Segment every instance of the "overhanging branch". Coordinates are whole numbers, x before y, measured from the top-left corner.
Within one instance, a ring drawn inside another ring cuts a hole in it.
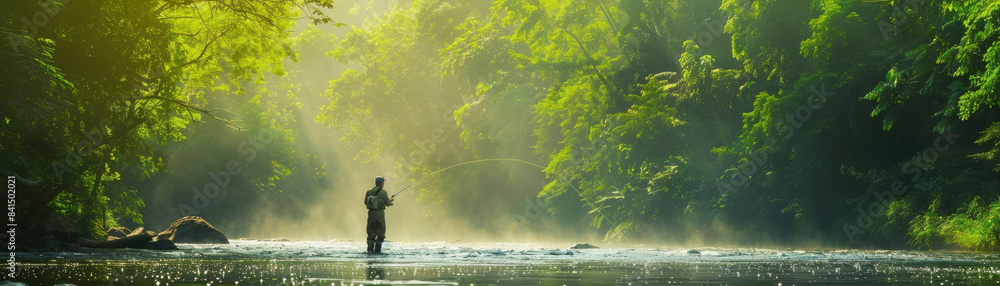
[[[196,120],[191,112],[194,111],[224,123],[230,127],[239,130],[243,128],[233,121],[216,115],[216,113],[223,112],[232,115],[236,114],[227,109],[217,108],[211,108],[211,109],[193,105],[187,102],[177,99],[154,95],[149,96],[146,96],[134,98],[134,100],[160,100],[160,101],[177,105],[183,108],[188,112],[189,116],[193,121],[200,122],[200,120]]]

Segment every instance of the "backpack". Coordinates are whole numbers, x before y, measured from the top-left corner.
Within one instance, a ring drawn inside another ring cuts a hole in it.
[[[366,207],[370,210],[374,210],[379,209],[382,207],[382,203],[378,196],[379,192],[383,190],[380,186],[380,188],[374,192],[375,193],[366,197],[365,202]]]

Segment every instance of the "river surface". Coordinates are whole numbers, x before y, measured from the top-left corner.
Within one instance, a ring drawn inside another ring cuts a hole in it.
[[[383,250],[388,254],[374,256],[363,253],[364,243],[345,241],[278,241],[234,240],[230,245],[203,245],[179,244],[179,251],[123,250],[100,250],[89,253],[54,252],[17,253],[17,281],[33,285],[428,285],[809,285],[1000,285],[1000,257],[996,254],[945,252],[845,250],[813,250],[694,247],[701,254],[689,253],[690,248],[639,246],[635,247],[612,246],[595,249],[569,249],[567,244],[481,243],[423,243],[387,242]]]

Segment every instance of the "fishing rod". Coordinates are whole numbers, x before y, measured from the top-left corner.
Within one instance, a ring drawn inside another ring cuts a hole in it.
[[[547,167],[534,163],[518,159],[478,159],[480,160],[475,160],[463,162],[449,166],[426,175],[420,179],[406,186],[390,197],[393,198],[406,190],[412,186],[424,181],[432,176],[447,170],[464,165],[485,162],[502,161],[522,163],[539,168],[543,170]],[[580,190],[573,185],[570,181],[560,174],[555,174],[574,190],[589,206],[614,227],[614,229],[619,229],[619,225],[613,221],[601,211],[601,208],[597,208],[590,200],[586,198]],[[621,233],[622,237],[628,240],[624,233]]]
[[[436,174],[447,170],[453,168],[464,165],[483,162],[498,161],[504,161],[517,162],[522,163],[540,168],[545,170],[545,167],[538,164],[533,163],[526,161],[518,159],[479,159],[481,160],[476,160],[459,163],[436,171],[424,176],[423,178],[408,185],[399,191],[395,194],[391,196],[393,198],[406,190],[412,186],[424,181],[425,180]]]

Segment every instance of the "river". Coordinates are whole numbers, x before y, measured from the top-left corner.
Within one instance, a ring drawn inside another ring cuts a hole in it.
[[[951,252],[847,250],[815,250],[699,247],[695,248],[640,246],[631,247],[615,246],[593,249],[568,249],[566,244],[485,243],[427,243],[387,242],[383,250],[388,254],[374,256],[363,253],[364,242],[338,241],[303,241],[235,240],[229,245],[205,245],[179,244],[179,251],[125,250],[100,250],[89,253],[51,252],[17,253],[17,281],[32,285],[386,285],[787,285],[975,285],[1000,283],[1000,256],[994,254]]]

